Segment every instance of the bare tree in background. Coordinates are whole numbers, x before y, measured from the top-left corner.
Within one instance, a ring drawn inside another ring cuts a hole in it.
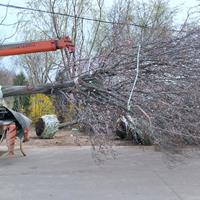
[[[16,33],[18,29],[17,30],[18,24],[18,22],[13,24],[11,24],[7,23],[8,11],[10,9],[6,8],[4,14],[3,12],[0,18],[0,30],[2,29],[6,29],[6,27],[13,27],[13,32],[9,34],[5,34],[6,31],[0,31],[0,43],[2,44],[9,39],[13,37]],[[3,65],[4,64],[0,63],[0,85],[9,85],[9,86],[13,84],[13,81],[15,77],[15,73],[14,73]],[[0,61],[2,61],[2,58],[0,58]]]
[[[2,67],[1,66],[0,73],[0,85],[5,85],[9,86],[13,85],[13,81],[15,77],[15,73],[12,72],[7,69],[6,69]]]
[[[51,82],[55,80],[60,82],[72,80],[76,76],[86,71],[89,65],[88,61],[88,57],[96,55],[97,43],[100,39],[100,28],[102,33],[101,22],[86,22],[80,18],[80,16],[87,15],[94,16],[98,13],[100,20],[103,16],[102,6],[103,8],[103,0],[98,0],[93,2],[88,0],[65,1],[55,0],[43,0],[41,1],[29,1],[28,5],[33,8],[38,9],[47,9],[53,14],[42,13],[38,13],[27,11],[22,12],[21,16],[26,18],[26,22],[20,23],[26,40],[54,38],[60,38],[67,35],[70,35],[76,47],[76,51],[75,55],[71,55],[65,50],[61,50],[57,53],[50,53],[20,56],[17,62],[24,67],[29,75],[31,75],[32,83],[40,84],[45,82]],[[62,116],[59,118],[65,118],[61,115],[66,115],[66,106],[67,102],[60,98],[63,94],[59,93],[54,96],[57,114]],[[78,68],[73,60],[85,60],[86,67]],[[67,15],[56,15],[55,12],[59,12]],[[76,16],[73,18],[69,17],[71,16]]]
[[[37,54],[22,56],[19,61],[18,58],[15,63],[26,71],[27,75],[28,75],[30,84],[33,85],[44,84],[50,81],[51,81],[52,77],[56,71],[57,69],[57,65],[55,62],[54,54],[53,56],[52,53],[37,53]]]
[[[28,5],[32,8],[37,9],[41,9],[45,10],[48,9],[52,14],[50,14],[39,12],[25,11],[21,13],[21,19],[26,18],[26,21],[21,20],[20,26],[25,40],[49,39],[50,38],[60,38],[67,35],[71,36],[74,43],[76,47],[76,54],[75,56],[77,60],[80,60],[91,55],[94,55],[93,50],[97,45],[96,44],[97,38],[99,34],[99,30],[101,24],[96,22],[86,22],[79,17],[87,14],[92,17],[98,13],[101,20],[103,10],[102,12],[103,1],[97,0],[94,2],[87,0],[64,1],[58,0],[43,0],[41,1],[29,1]],[[58,70],[57,71],[62,73],[65,77],[58,77],[64,80],[69,80],[77,73],[76,67],[71,65],[72,57],[66,50],[60,50],[60,53],[54,53],[51,59],[47,59],[57,65]],[[42,54],[38,54],[39,57],[41,55],[40,61],[46,59]],[[66,15],[61,15],[53,14],[54,12],[64,13]],[[27,68],[31,71],[30,67]],[[73,18],[69,16],[75,16]],[[24,64],[27,62],[23,62]],[[34,60],[35,58],[31,59]]]

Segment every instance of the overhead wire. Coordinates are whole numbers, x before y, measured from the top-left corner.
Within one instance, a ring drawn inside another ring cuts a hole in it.
[[[36,12],[40,12],[49,14],[53,14],[58,15],[65,16],[73,18],[80,19],[88,21],[92,21],[104,23],[111,24],[116,24],[123,25],[126,23],[122,22],[113,22],[105,20],[100,19],[96,19],[87,17],[83,17],[75,15],[68,14],[59,12],[55,12],[39,9],[27,7],[14,5],[8,4],[4,4],[0,3],[0,7],[12,8],[13,9],[27,10]],[[130,23],[127,25],[135,26],[143,28],[147,28],[148,26],[136,24],[137,23]]]
[[[134,23],[131,23],[117,22],[105,20],[92,18],[80,16],[74,15],[58,12],[54,12],[41,9],[31,8],[29,7],[19,6],[11,4],[6,4],[0,3],[0,7],[4,7],[14,9],[22,10],[26,10],[31,11],[44,13],[49,14],[64,16],[76,19],[80,19],[88,21],[98,22],[106,24],[121,25],[125,25],[134,26],[140,28],[152,29],[152,27],[147,25],[142,25]],[[168,31],[179,32],[182,30],[172,29],[167,29]]]

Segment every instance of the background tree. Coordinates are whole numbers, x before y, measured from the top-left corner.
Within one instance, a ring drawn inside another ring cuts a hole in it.
[[[33,1],[29,0],[27,4],[31,8],[44,10],[48,9],[52,14],[37,12],[27,11],[21,12],[21,18],[27,21],[21,20],[20,26],[25,40],[49,39],[50,38],[60,38],[67,35],[71,36],[74,43],[77,48],[75,56],[78,60],[87,57],[88,58],[90,54],[94,54],[93,50],[96,45],[95,44],[99,34],[101,23],[97,22],[85,21],[79,17],[85,15],[89,16],[92,18],[98,14],[100,18],[99,19],[103,18],[103,10],[102,12],[103,1],[101,0],[92,1],[86,0],[65,1],[57,0],[51,0]],[[45,53],[45,57],[43,54],[38,54],[37,57],[35,55],[31,55],[22,57],[20,56],[18,60],[20,64],[22,58],[23,60],[23,66],[27,69],[28,73],[33,75],[33,72],[36,71],[34,63],[41,63],[38,68],[43,74],[46,73],[45,77],[50,76],[52,81],[56,77],[51,75],[52,71],[48,69],[52,66],[57,69],[52,73],[60,75],[60,71],[63,75],[62,79],[69,80],[76,75],[74,73],[79,73],[78,71],[82,72],[85,69],[77,69],[72,62],[73,58],[66,50],[61,50],[57,53]],[[65,15],[58,15],[53,13],[60,13]]]
[[[53,114],[54,112],[54,110],[53,105],[51,100],[48,96],[41,94],[35,94],[37,95],[32,95],[30,98],[30,107],[29,105],[30,110],[29,115],[33,122],[34,124],[41,116],[49,114]]]
[[[13,85],[13,81],[15,77],[15,73],[14,73],[11,71],[3,67],[0,67],[0,85]]]
[[[20,112],[22,112],[28,115],[29,115],[30,107],[30,96],[17,96],[19,97],[14,97],[13,108],[13,110]],[[22,72],[17,75],[16,76],[13,82],[14,85],[20,85],[18,86],[28,85],[28,82],[23,72]]]
[[[94,49],[97,47],[96,42],[99,38],[102,23],[89,21],[87,23],[79,17],[85,14],[93,18],[98,14],[100,18],[99,19],[103,18],[103,11],[102,7],[104,2],[101,0],[92,1],[86,0],[64,1],[56,0],[43,0],[41,1],[28,1],[28,6],[35,9],[41,9],[45,10],[47,9],[53,13],[48,13],[25,11],[21,13],[21,21],[20,26],[25,40],[30,40],[54,38],[60,38],[63,36],[70,35],[76,46],[76,53],[72,56],[65,50],[60,50],[60,52],[54,53],[44,53],[32,55],[26,55],[17,59],[20,66],[23,66],[30,78],[33,84],[40,84],[55,81],[61,81],[61,82],[69,80],[85,71],[89,65],[87,59],[90,55],[94,55]],[[68,104],[68,102],[59,97],[60,93],[54,96],[54,101],[55,109],[62,122],[65,117],[66,109],[67,106],[62,106],[63,102],[66,102],[63,104]],[[74,62],[75,58],[86,64],[86,67],[79,68]],[[60,15],[54,14],[56,12],[63,13],[66,15]]]

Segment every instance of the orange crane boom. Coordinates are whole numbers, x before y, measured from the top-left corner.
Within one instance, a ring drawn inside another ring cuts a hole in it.
[[[42,52],[55,51],[59,49],[62,49],[67,48],[70,53],[71,53],[75,51],[75,48],[70,38],[68,36],[57,40],[50,40],[38,41],[28,42],[13,44],[4,45],[0,45],[0,56],[3,56],[18,55],[32,53]]]

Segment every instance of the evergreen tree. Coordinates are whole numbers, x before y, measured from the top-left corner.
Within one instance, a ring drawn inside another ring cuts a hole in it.
[[[27,114],[29,113],[30,101],[30,96],[19,96],[14,98],[13,110]],[[20,74],[16,75],[16,77],[13,82],[15,86],[16,85],[27,85],[28,83],[28,82],[24,74],[23,73],[22,71]]]

